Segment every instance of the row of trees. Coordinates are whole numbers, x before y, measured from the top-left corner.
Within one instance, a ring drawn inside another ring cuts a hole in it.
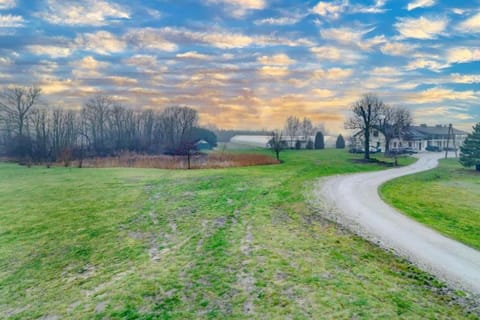
[[[0,94],[0,143],[5,155],[19,159],[29,159],[36,162],[47,162],[70,158],[82,159],[87,156],[103,156],[114,155],[123,151],[154,154],[158,153],[179,154],[189,154],[197,140],[202,139],[207,140],[211,145],[216,145],[216,136],[209,130],[198,128],[198,112],[192,108],[181,106],[168,107],[160,113],[152,110],[137,111],[121,105],[109,97],[97,96],[89,99],[80,111],[67,110],[42,106],[39,99],[41,90],[35,87],[23,88],[8,88]]]
[[[275,130],[271,132],[268,145],[276,155],[277,161],[279,158],[280,152],[285,149],[302,149],[302,143],[305,143],[305,149],[325,149],[325,138],[321,130],[324,130],[322,125],[314,126],[309,118],[305,117],[302,120],[295,116],[290,116],[285,120],[284,130]],[[341,133],[337,138],[336,143],[336,148],[345,149],[345,141]],[[312,140],[311,136],[314,136],[314,140]]]

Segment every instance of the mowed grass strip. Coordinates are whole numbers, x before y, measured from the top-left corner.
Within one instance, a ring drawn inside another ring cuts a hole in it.
[[[381,193],[385,200],[409,216],[424,224],[429,226],[447,236],[460,241],[476,249],[480,249],[480,174],[471,169],[465,169],[454,159],[440,160],[439,167],[426,172],[396,179],[385,184],[381,189]]]
[[[24,167],[8,164],[0,165],[0,318],[17,319],[57,318],[80,319],[224,319],[277,318],[374,319],[397,318],[420,319],[458,319],[475,316],[450,303],[451,297],[433,293],[432,288],[442,288],[441,284],[409,264],[322,219],[306,207],[304,195],[315,177],[340,173],[379,170],[379,165],[351,163],[352,155],[340,150],[288,151],[282,154],[285,163],[279,165],[211,170],[173,171],[149,169],[95,169]]]

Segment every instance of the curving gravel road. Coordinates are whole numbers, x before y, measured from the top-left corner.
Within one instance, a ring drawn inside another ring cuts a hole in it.
[[[342,175],[319,180],[313,190],[317,205],[321,205],[328,218],[337,222],[358,234],[386,248],[391,249],[426,271],[436,276],[454,288],[462,289],[480,297],[480,252],[444,236],[429,228],[405,216],[384,202],[380,197],[378,191],[379,186],[387,181],[398,177],[431,169],[437,166],[438,160],[443,154],[426,153],[418,155],[419,160],[410,166],[382,171],[349,175]]]

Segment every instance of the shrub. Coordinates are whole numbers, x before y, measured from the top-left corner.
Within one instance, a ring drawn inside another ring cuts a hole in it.
[[[309,138],[306,145],[306,149],[310,149],[308,150],[314,149],[314,142],[310,139]]]
[[[302,141],[296,140],[295,145],[295,149],[297,150],[301,149],[301,142]]]

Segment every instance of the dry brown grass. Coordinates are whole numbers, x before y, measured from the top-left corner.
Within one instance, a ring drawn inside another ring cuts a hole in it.
[[[105,168],[110,167],[154,168],[161,169],[187,169],[187,156],[147,155],[142,155],[126,153],[119,156],[88,159],[83,159],[83,167]],[[280,163],[275,159],[267,155],[255,154],[242,154],[220,153],[205,154],[195,155],[191,157],[191,169],[223,168],[230,167],[236,167],[262,165],[276,164]],[[74,161],[71,165],[77,165],[79,161]]]

